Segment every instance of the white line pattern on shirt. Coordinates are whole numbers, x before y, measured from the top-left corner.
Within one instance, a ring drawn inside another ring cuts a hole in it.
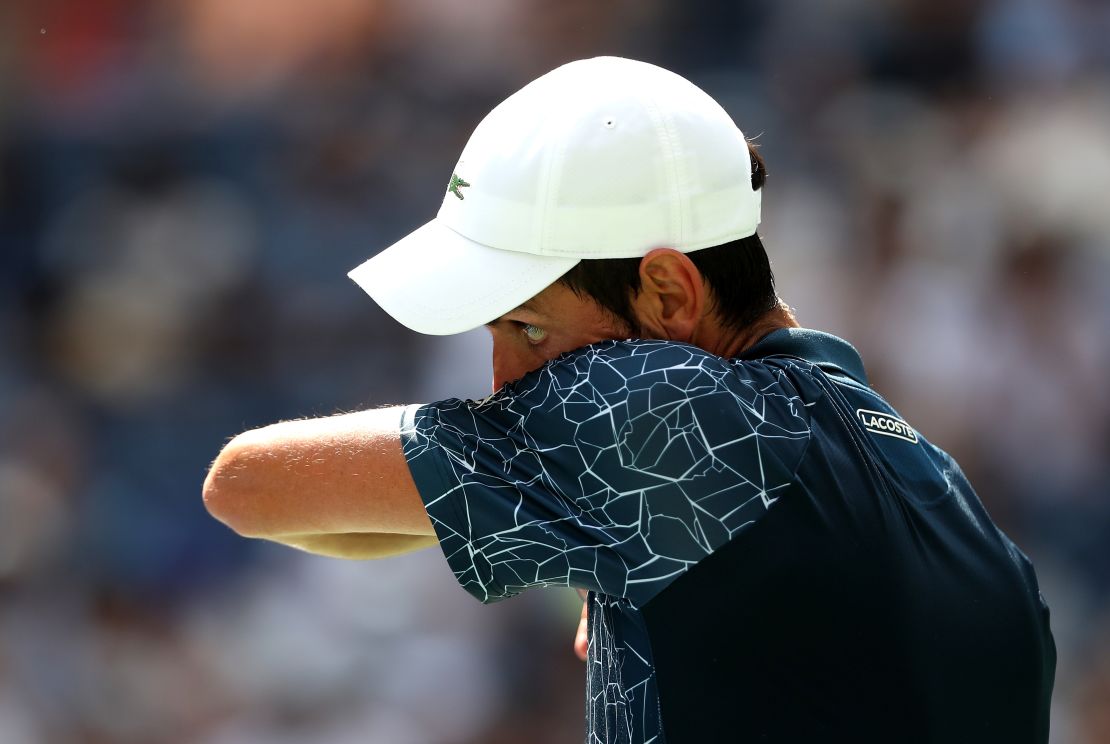
[[[576,586],[595,591],[588,679],[588,742],[594,743],[662,741],[649,641],[637,608],[762,515],[788,485],[810,435],[808,416],[783,366],[725,360],[691,346],[659,341],[604,342],[566,355],[480,402],[448,400],[418,409],[405,430],[404,447],[446,556],[460,583],[482,601],[495,601],[536,585]]]

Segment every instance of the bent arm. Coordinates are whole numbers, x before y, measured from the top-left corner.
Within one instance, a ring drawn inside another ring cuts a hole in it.
[[[402,452],[399,431],[402,408],[393,407],[315,419],[284,422],[241,433],[225,446],[210,469],[204,485],[204,500],[209,512],[241,535],[272,540],[322,554],[354,558],[379,557],[435,544],[434,533]]]

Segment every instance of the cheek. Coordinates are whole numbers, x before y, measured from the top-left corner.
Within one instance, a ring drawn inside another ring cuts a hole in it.
[[[516,339],[508,340],[495,337],[492,354],[494,385],[495,390],[505,383],[515,381],[528,373],[542,366],[548,359],[553,357],[540,352],[539,347],[533,347]]]
[[[611,323],[593,318],[586,318],[572,330],[564,334],[554,335],[547,346],[557,349],[553,355],[558,357],[558,354],[592,344],[607,340],[628,338],[630,334],[621,329],[614,328]]]
[[[561,343],[548,344],[544,346],[543,352],[544,362],[554,359],[567,352],[573,351],[596,341],[596,339],[584,339],[565,340]]]

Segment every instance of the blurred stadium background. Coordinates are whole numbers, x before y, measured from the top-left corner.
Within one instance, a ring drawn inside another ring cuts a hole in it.
[[[457,587],[436,550],[371,564],[332,561],[239,539],[204,514],[199,492],[206,466],[228,435],[274,420],[382,404],[485,394],[490,374],[483,332],[450,339],[420,338],[387,319],[344,272],[434,214],[461,147],[484,113],[520,85],[566,60],[599,54],[629,55],[676,69],[718,98],[761,147],[770,169],[762,230],[785,298],[805,324],[844,335],[862,350],[876,385],[923,433],[959,458],[996,519],[1033,558],[1051,608],[1060,657],[1053,717],[1053,742],[1110,742],[1110,5],[1100,0],[927,0],[804,2],[452,0],[44,0],[0,3],[0,743],[552,744],[582,740],[583,669],[570,652],[579,604],[571,592],[546,591],[484,609]]]

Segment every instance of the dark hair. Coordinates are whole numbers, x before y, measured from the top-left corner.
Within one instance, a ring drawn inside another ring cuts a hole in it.
[[[687,254],[710,287],[714,309],[724,325],[739,332],[779,305],[767,254],[757,233],[749,236]],[[635,334],[639,327],[630,301],[642,290],[639,273],[640,258],[594,259],[583,260],[557,280],[581,297],[589,297],[626,324]],[[757,190],[764,185],[767,175],[764,161],[749,141],[752,187]]]

